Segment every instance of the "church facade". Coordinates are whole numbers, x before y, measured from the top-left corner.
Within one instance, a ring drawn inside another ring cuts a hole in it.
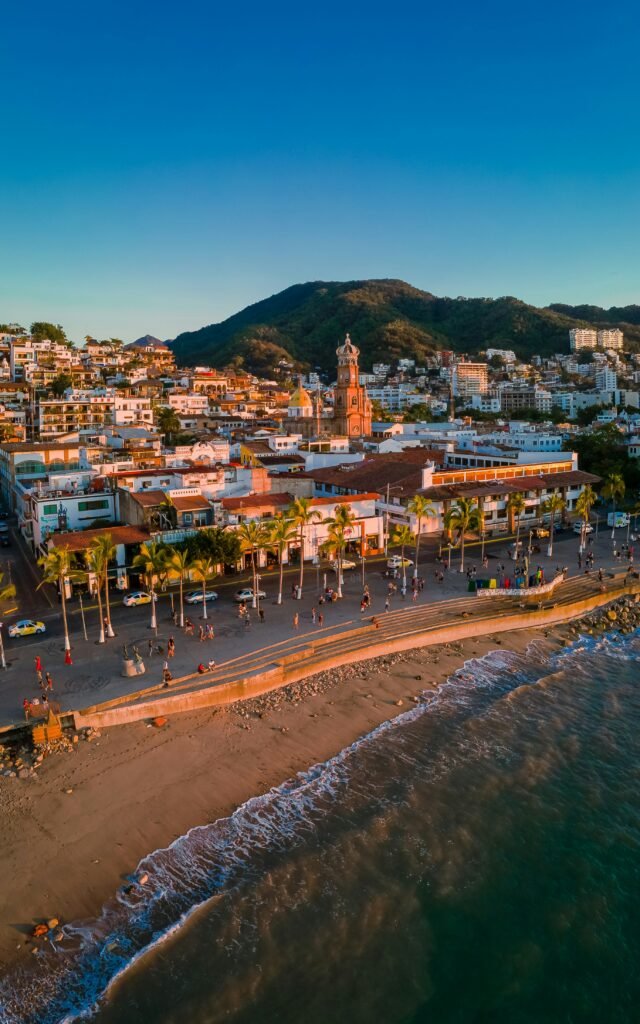
[[[359,351],[347,333],[344,344],[337,348],[337,381],[334,391],[333,417],[323,415],[321,396],[316,392],[312,398],[301,385],[292,394],[288,409],[288,425],[292,432],[302,433],[305,438],[325,433],[356,438],[370,435],[372,427],[372,407],[366,389],[359,381]]]

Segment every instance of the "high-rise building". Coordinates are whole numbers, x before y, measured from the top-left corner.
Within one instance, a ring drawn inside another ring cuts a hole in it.
[[[488,386],[488,369],[486,363],[474,362],[460,362],[455,364],[452,373],[453,394],[457,397],[467,397],[474,394],[481,394],[486,393]]]
[[[597,332],[597,339],[598,347],[605,349],[616,351],[623,350],[624,338],[623,332],[619,329],[606,329]]]
[[[580,328],[578,329],[573,329],[569,331],[570,343],[570,347],[571,351],[576,351],[580,349],[595,349],[598,343],[598,332],[594,329],[588,329]]]
[[[595,385],[596,389],[602,391],[613,390],[617,388],[617,376],[616,372],[608,367],[604,367],[596,371],[595,378]]]

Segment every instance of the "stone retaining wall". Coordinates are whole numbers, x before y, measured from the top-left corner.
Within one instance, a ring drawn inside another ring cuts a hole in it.
[[[306,657],[300,650],[295,657],[288,655],[275,659],[267,670],[239,679],[151,700],[141,700],[134,704],[99,706],[72,713],[75,729],[90,727],[100,728],[196,710],[258,696],[271,690],[333,668],[415,648],[495,633],[549,626],[572,620],[627,595],[640,594],[640,582],[635,580],[589,596],[566,605],[557,604],[550,607],[525,609],[500,617],[492,613],[482,618],[463,618],[415,632],[408,619],[404,632],[401,625],[394,637],[381,639],[376,643],[376,630],[374,626],[362,627],[352,633],[361,635],[369,629],[372,641],[366,646],[331,653],[328,642],[310,643]],[[343,639],[352,634],[338,634]],[[129,695],[129,701],[136,698]]]

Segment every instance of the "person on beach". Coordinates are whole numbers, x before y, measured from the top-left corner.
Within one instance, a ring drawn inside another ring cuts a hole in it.
[[[298,612],[295,612],[293,618],[293,628],[298,631],[299,625],[299,616]]]

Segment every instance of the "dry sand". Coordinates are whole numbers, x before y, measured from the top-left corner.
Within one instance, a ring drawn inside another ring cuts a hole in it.
[[[106,730],[91,742],[81,740],[72,752],[49,755],[33,779],[0,779],[2,911],[0,925],[0,963],[5,965],[29,954],[27,938],[35,923],[54,916],[66,921],[95,917],[142,857],[196,826],[224,817],[250,797],[264,793],[297,772],[334,755],[384,721],[408,710],[417,694],[440,684],[467,659],[501,647],[522,652],[535,633],[523,631],[502,635],[497,642],[486,637],[427,648],[335,670],[331,681],[314,678],[245,705],[175,716],[162,730],[140,723]],[[278,705],[264,711],[265,703]]]

